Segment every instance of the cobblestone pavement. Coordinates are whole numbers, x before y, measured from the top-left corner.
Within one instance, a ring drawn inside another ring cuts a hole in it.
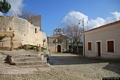
[[[38,67],[34,68],[20,68],[15,66],[11,66],[7,64],[5,64],[2,60],[3,57],[5,57],[5,55],[0,54],[0,61],[1,59],[0,68],[0,80],[102,80],[103,77],[120,77],[120,60],[111,60],[107,59],[93,58],[85,58],[78,55],[66,53],[54,53],[48,62],[51,64],[51,67],[41,68]]]

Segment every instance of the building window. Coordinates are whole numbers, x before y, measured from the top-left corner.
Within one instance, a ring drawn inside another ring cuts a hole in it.
[[[91,42],[88,42],[88,50],[92,50],[91,47]]]
[[[114,52],[114,41],[107,41],[107,46],[108,52]]]
[[[12,30],[11,26],[10,28],[9,26],[9,30]]]
[[[35,27],[35,33],[37,33],[37,29]]]

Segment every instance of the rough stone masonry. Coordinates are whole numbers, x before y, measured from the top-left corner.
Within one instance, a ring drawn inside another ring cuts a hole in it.
[[[41,46],[42,48],[43,40],[46,39],[46,42],[44,42],[44,46],[46,49],[47,45],[47,38],[45,33],[41,31],[40,27],[42,26],[35,26],[29,22],[25,19],[20,18],[18,17],[14,17],[16,16],[12,17],[0,16],[0,49],[5,49],[3,48],[7,49],[11,49],[11,47],[13,48],[17,48],[23,45],[28,44],[32,45]],[[10,37],[12,36],[8,35],[10,34],[8,33],[13,34],[13,38]],[[11,41],[12,39],[12,43]]]

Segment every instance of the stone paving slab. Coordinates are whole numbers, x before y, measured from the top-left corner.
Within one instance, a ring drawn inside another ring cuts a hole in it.
[[[75,54],[59,53],[58,54],[56,53],[54,54],[53,52],[52,56],[48,62],[50,62],[51,66],[46,68],[37,67],[33,68],[22,68],[15,66],[8,65],[2,62],[0,64],[0,80],[102,80],[103,77],[120,77],[120,61],[118,60],[101,59],[99,58],[86,58],[79,56]],[[1,64],[2,63],[4,64]]]

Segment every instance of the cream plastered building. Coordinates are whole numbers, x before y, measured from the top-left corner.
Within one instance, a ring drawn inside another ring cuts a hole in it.
[[[39,46],[47,48],[47,38],[45,33],[39,30],[41,30],[41,26],[35,26],[29,22],[25,19],[24,19],[17,17],[10,17],[0,16],[0,48],[3,49],[1,48],[6,48],[10,49],[11,48],[11,44],[13,48],[17,48],[19,47],[27,44]],[[46,40],[46,42],[44,42],[44,46],[42,46],[43,44],[43,40]]]
[[[119,21],[113,22],[99,27],[83,32],[83,55],[87,57],[95,57],[110,58],[120,58],[120,19]]]

